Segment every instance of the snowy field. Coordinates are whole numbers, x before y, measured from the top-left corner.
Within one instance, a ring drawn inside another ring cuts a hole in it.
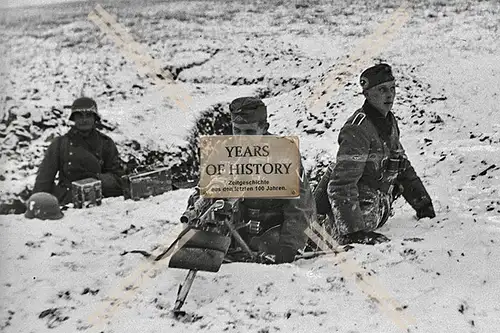
[[[180,110],[159,91],[86,16],[97,2],[82,2],[0,10],[0,41],[4,52],[0,74],[1,197],[6,198],[33,184],[37,166],[52,136],[67,130],[68,105],[82,92],[95,98],[121,153],[128,151],[125,144],[133,140],[152,150],[174,150],[184,145],[196,119],[206,111],[228,103],[236,96],[257,94],[263,97],[271,113],[271,132],[278,134],[298,134],[305,165],[313,175],[335,157],[337,135],[341,125],[364,101],[357,83],[360,69],[381,61],[391,63],[397,78],[397,95],[394,107],[407,153],[434,200],[437,218],[417,221],[411,208],[402,201],[396,202],[396,215],[380,230],[393,241],[375,246],[358,246],[346,253],[275,266],[251,264],[224,264],[218,273],[199,273],[183,308],[192,320],[174,320],[169,313],[186,270],[167,269],[167,260],[154,264],[139,254],[124,254],[132,249],[160,253],[179,232],[179,219],[190,191],[179,190],[138,202],[118,198],[106,199],[100,207],[82,210],[67,210],[63,219],[56,221],[27,220],[21,215],[0,215],[0,332],[150,332],[322,332],[367,333],[394,332],[493,333],[500,332],[500,236],[500,126],[499,117],[500,57],[500,3],[496,1],[414,1],[402,12],[397,1],[196,1],[107,1],[100,3],[180,81],[193,99],[189,112]],[[307,99],[318,85],[330,81],[333,72],[336,90],[318,112],[310,114]],[[367,295],[361,288],[363,275],[391,297]],[[401,27],[371,39],[380,27],[399,20]],[[344,269],[346,262],[356,263],[360,275]],[[389,303],[395,311],[386,311]]]

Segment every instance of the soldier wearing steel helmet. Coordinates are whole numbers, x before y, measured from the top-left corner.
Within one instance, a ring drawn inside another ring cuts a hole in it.
[[[71,182],[87,178],[94,178],[102,181],[102,193],[104,197],[117,196],[122,195],[121,177],[124,173],[119,157],[117,147],[112,139],[96,129],[96,125],[100,120],[96,103],[92,98],[82,97],[75,100],[72,104],[70,118],[74,123],[71,129],[65,134],[54,139],[48,148],[38,171],[34,187],[33,193],[44,192],[53,194],[59,201],[61,205],[71,202]],[[57,173],[59,179],[56,185],[55,180]]]
[[[340,131],[338,139],[339,146],[336,162],[331,165],[315,191],[316,202],[320,213],[327,213],[330,218],[330,226],[334,235],[341,244],[356,243],[373,243],[386,241],[387,237],[373,231],[382,226],[391,215],[392,203],[397,196],[402,195],[416,212],[417,218],[434,218],[435,214],[431,198],[410,162],[400,141],[400,133],[395,116],[391,111],[395,96],[395,79],[389,64],[379,64],[365,70],[361,75],[360,82],[366,100],[362,107],[352,114]]]

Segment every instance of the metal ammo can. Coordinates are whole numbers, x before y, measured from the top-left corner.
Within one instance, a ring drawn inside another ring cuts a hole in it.
[[[97,206],[101,205],[102,201],[102,185],[101,181],[93,178],[84,179],[72,182],[72,196],[74,208],[86,208],[92,205]]]

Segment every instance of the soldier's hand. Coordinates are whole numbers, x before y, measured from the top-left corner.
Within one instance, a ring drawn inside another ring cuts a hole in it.
[[[415,208],[417,217],[418,219],[427,218],[432,218],[436,217],[436,216],[432,202],[430,198],[424,196]]]
[[[432,218],[436,217],[436,215],[433,207],[431,203],[430,205],[423,207],[416,211],[417,217],[418,219],[427,218]]]
[[[89,178],[93,178],[99,180],[101,179],[97,176],[100,175],[92,172],[86,171],[88,172],[83,173],[82,175],[82,179]]]
[[[297,250],[293,248],[285,246],[281,246],[276,254],[275,258],[275,262],[276,264],[287,263],[293,262],[297,253]]]
[[[340,245],[344,245],[354,243],[372,245],[385,242],[390,241],[390,239],[384,235],[376,232],[370,231],[360,231],[345,235],[339,237],[338,241]]]
[[[275,264],[275,256],[273,255],[271,255],[265,252],[261,252],[257,254],[257,262],[263,264]]]

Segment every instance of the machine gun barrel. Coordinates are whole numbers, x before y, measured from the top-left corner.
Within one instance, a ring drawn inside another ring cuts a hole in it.
[[[195,203],[184,212],[181,217],[180,220],[181,223],[190,223],[200,218],[203,213],[208,209],[212,202],[212,200],[210,199],[202,198],[200,197],[199,199],[195,201]]]
[[[190,223],[190,221],[193,221],[198,215],[194,210],[190,209],[185,211],[180,218],[180,222],[183,223]]]

